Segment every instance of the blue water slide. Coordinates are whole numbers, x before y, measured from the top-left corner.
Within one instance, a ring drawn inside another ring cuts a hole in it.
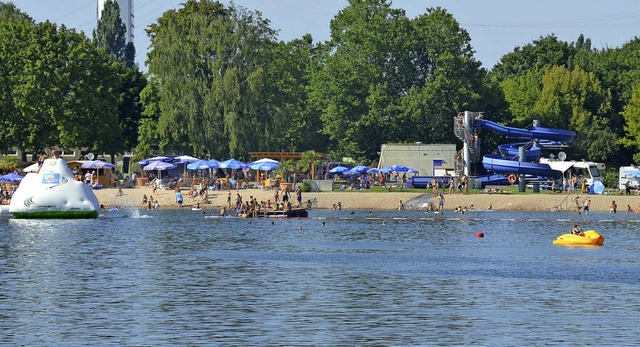
[[[524,138],[555,141],[570,144],[575,138],[575,133],[572,131],[561,129],[537,127],[534,126],[529,129],[522,129],[505,126],[497,123],[482,119],[476,119],[472,122],[474,127],[482,127],[490,129],[503,134],[509,137],[516,138]]]
[[[562,173],[551,169],[549,165],[538,163],[541,152],[541,148],[535,145],[531,142],[520,142],[498,146],[501,154],[491,154],[483,157],[483,166],[488,170],[500,173],[510,173],[549,177],[559,177]],[[525,138],[539,140],[543,144],[567,144],[573,142],[575,138],[575,133],[568,130],[551,128],[533,127],[529,129],[522,129],[505,126],[497,123],[482,119],[476,119],[472,122],[474,127],[484,127],[514,138]],[[524,161],[518,161],[519,151],[519,147],[525,147],[525,156]]]

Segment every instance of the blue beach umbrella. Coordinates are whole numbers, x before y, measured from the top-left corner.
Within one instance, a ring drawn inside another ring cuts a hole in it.
[[[391,166],[392,171],[401,172],[407,172],[408,168],[405,166],[401,164],[399,164]]]
[[[173,161],[173,158],[164,156],[158,156],[154,157],[142,160],[137,162],[138,165],[140,166],[144,166],[149,164],[155,161],[158,161],[169,162]]]
[[[111,169],[115,167],[116,166],[112,164],[101,160],[94,160],[96,161],[92,161],[84,163],[83,163],[81,167],[87,169]]]
[[[246,164],[233,158],[228,160],[221,162],[220,162],[219,166],[220,168],[229,169],[242,169],[247,167],[247,164]]]
[[[211,164],[213,164],[214,163],[209,163],[209,161],[205,160],[199,160],[186,165],[188,170],[205,170],[213,168],[217,168],[217,166]]]
[[[281,164],[277,163],[268,162],[256,163],[254,162],[253,164],[249,166],[252,170],[269,171],[270,171],[278,167]]]
[[[213,169],[219,168],[220,166],[220,162],[214,159],[209,159],[211,160],[207,160],[207,164],[208,163],[210,168]]]
[[[250,167],[256,164],[266,164],[264,163],[271,164],[275,164],[279,165],[280,163],[279,161],[268,158],[265,158],[251,162],[248,164]]]
[[[351,175],[359,175],[367,171],[368,169],[368,167],[364,166],[357,166],[352,168],[347,172]]]
[[[175,168],[175,165],[162,161],[152,161],[151,163],[143,167],[144,172],[145,171],[158,171],[158,178],[162,177],[161,176],[160,174],[162,170],[170,169]]]
[[[349,168],[342,166],[338,166],[329,170],[330,173],[344,173],[344,172],[349,170]]]
[[[179,163],[184,164],[182,163],[187,163],[187,164],[199,161],[200,159],[191,156],[186,155],[180,156],[174,158],[175,161],[176,159],[180,161]]]
[[[0,176],[0,182],[18,182],[20,181],[25,177],[20,175],[13,173],[5,174],[7,175]]]

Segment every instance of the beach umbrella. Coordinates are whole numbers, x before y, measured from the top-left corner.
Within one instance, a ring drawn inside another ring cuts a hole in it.
[[[217,166],[213,163],[208,162],[210,161],[204,160],[198,160],[198,161],[187,164],[187,169],[192,170],[205,170],[213,168],[217,168]]]
[[[367,170],[367,173],[372,174],[378,174],[382,171],[381,170],[376,168],[372,168]]]
[[[180,156],[173,158],[181,161],[178,163],[187,163],[187,164],[199,161],[200,159],[191,156],[185,155],[181,156]]]
[[[392,167],[384,167],[379,171],[382,173],[386,174],[392,171],[393,171]]]
[[[280,165],[279,163],[267,162],[255,163],[255,162],[249,166],[252,170],[269,171],[270,171],[274,169]]]
[[[392,171],[401,172],[407,172],[408,168],[405,166],[401,164],[399,164],[391,166]]]
[[[368,169],[368,167],[364,166],[356,166],[347,171],[348,172],[344,174],[355,175],[359,175],[367,171]]]
[[[84,163],[83,163],[81,167],[87,169],[111,169],[115,167],[115,165],[101,160],[94,160],[96,161],[91,161]]]
[[[275,164],[279,165],[280,163],[279,161],[267,158],[262,158],[262,159],[254,161],[248,164],[250,167],[256,164],[263,164],[267,163],[271,164]]]
[[[35,163],[21,170],[24,172],[27,173],[33,172],[37,172],[38,170],[38,163]]]
[[[330,173],[344,173],[344,172],[349,170],[349,168],[342,166],[338,166],[329,170]]]
[[[366,166],[359,165],[361,166],[356,166],[351,169],[350,171],[359,173],[367,171],[369,168]]]
[[[228,160],[221,162],[220,162],[219,166],[220,168],[229,169],[242,169],[247,167],[247,164],[246,164],[233,158]]]
[[[208,163],[210,168],[212,169],[219,168],[220,166],[220,162],[214,159],[209,159],[211,160],[207,160],[207,164]]]
[[[418,170],[417,170],[413,168],[407,168],[407,172],[412,173],[418,173]]]
[[[24,177],[13,172],[2,176],[0,176],[0,182],[17,182],[21,181]]]
[[[152,161],[151,163],[143,167],[144,172],[145,171],[158,171],[158,178],[161,178],[161,171],[163,170],[175,168],[175,165],[166,162],[160,161]]]
[[[140,166],[144,166],[149,164],[155,161],[158,161],[169,162],[173,161],[173,158],[164,156],[158,156],[154,157],[142,160],[137,162],[138,165]]]
[[[151,163],[143,167],[143,170],[148,171],[164,170],[169,169],[175,168],[175,165],[166,162],[160,161],[152,161]]]

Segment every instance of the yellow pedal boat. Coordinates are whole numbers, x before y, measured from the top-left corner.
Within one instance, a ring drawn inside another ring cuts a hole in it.
[[[569,234],[564,234],[560,236],[555,240],[553,242],[554,245],[575,246],[602,246],[604,242],[604,238],[599,233],[594,230],[590,230],[583,232],[579,235]]]

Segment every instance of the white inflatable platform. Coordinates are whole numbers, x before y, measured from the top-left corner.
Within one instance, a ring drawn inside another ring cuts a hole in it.
[[[98,215],[99,203],[90,186],[84,183],[76,181],[73,174],[63,159],[46,159],[38,173],[32,172],[27,174],[22,180],[18,188],[13,194],[9,207],[9,211],[15,218],[96,218]]]

